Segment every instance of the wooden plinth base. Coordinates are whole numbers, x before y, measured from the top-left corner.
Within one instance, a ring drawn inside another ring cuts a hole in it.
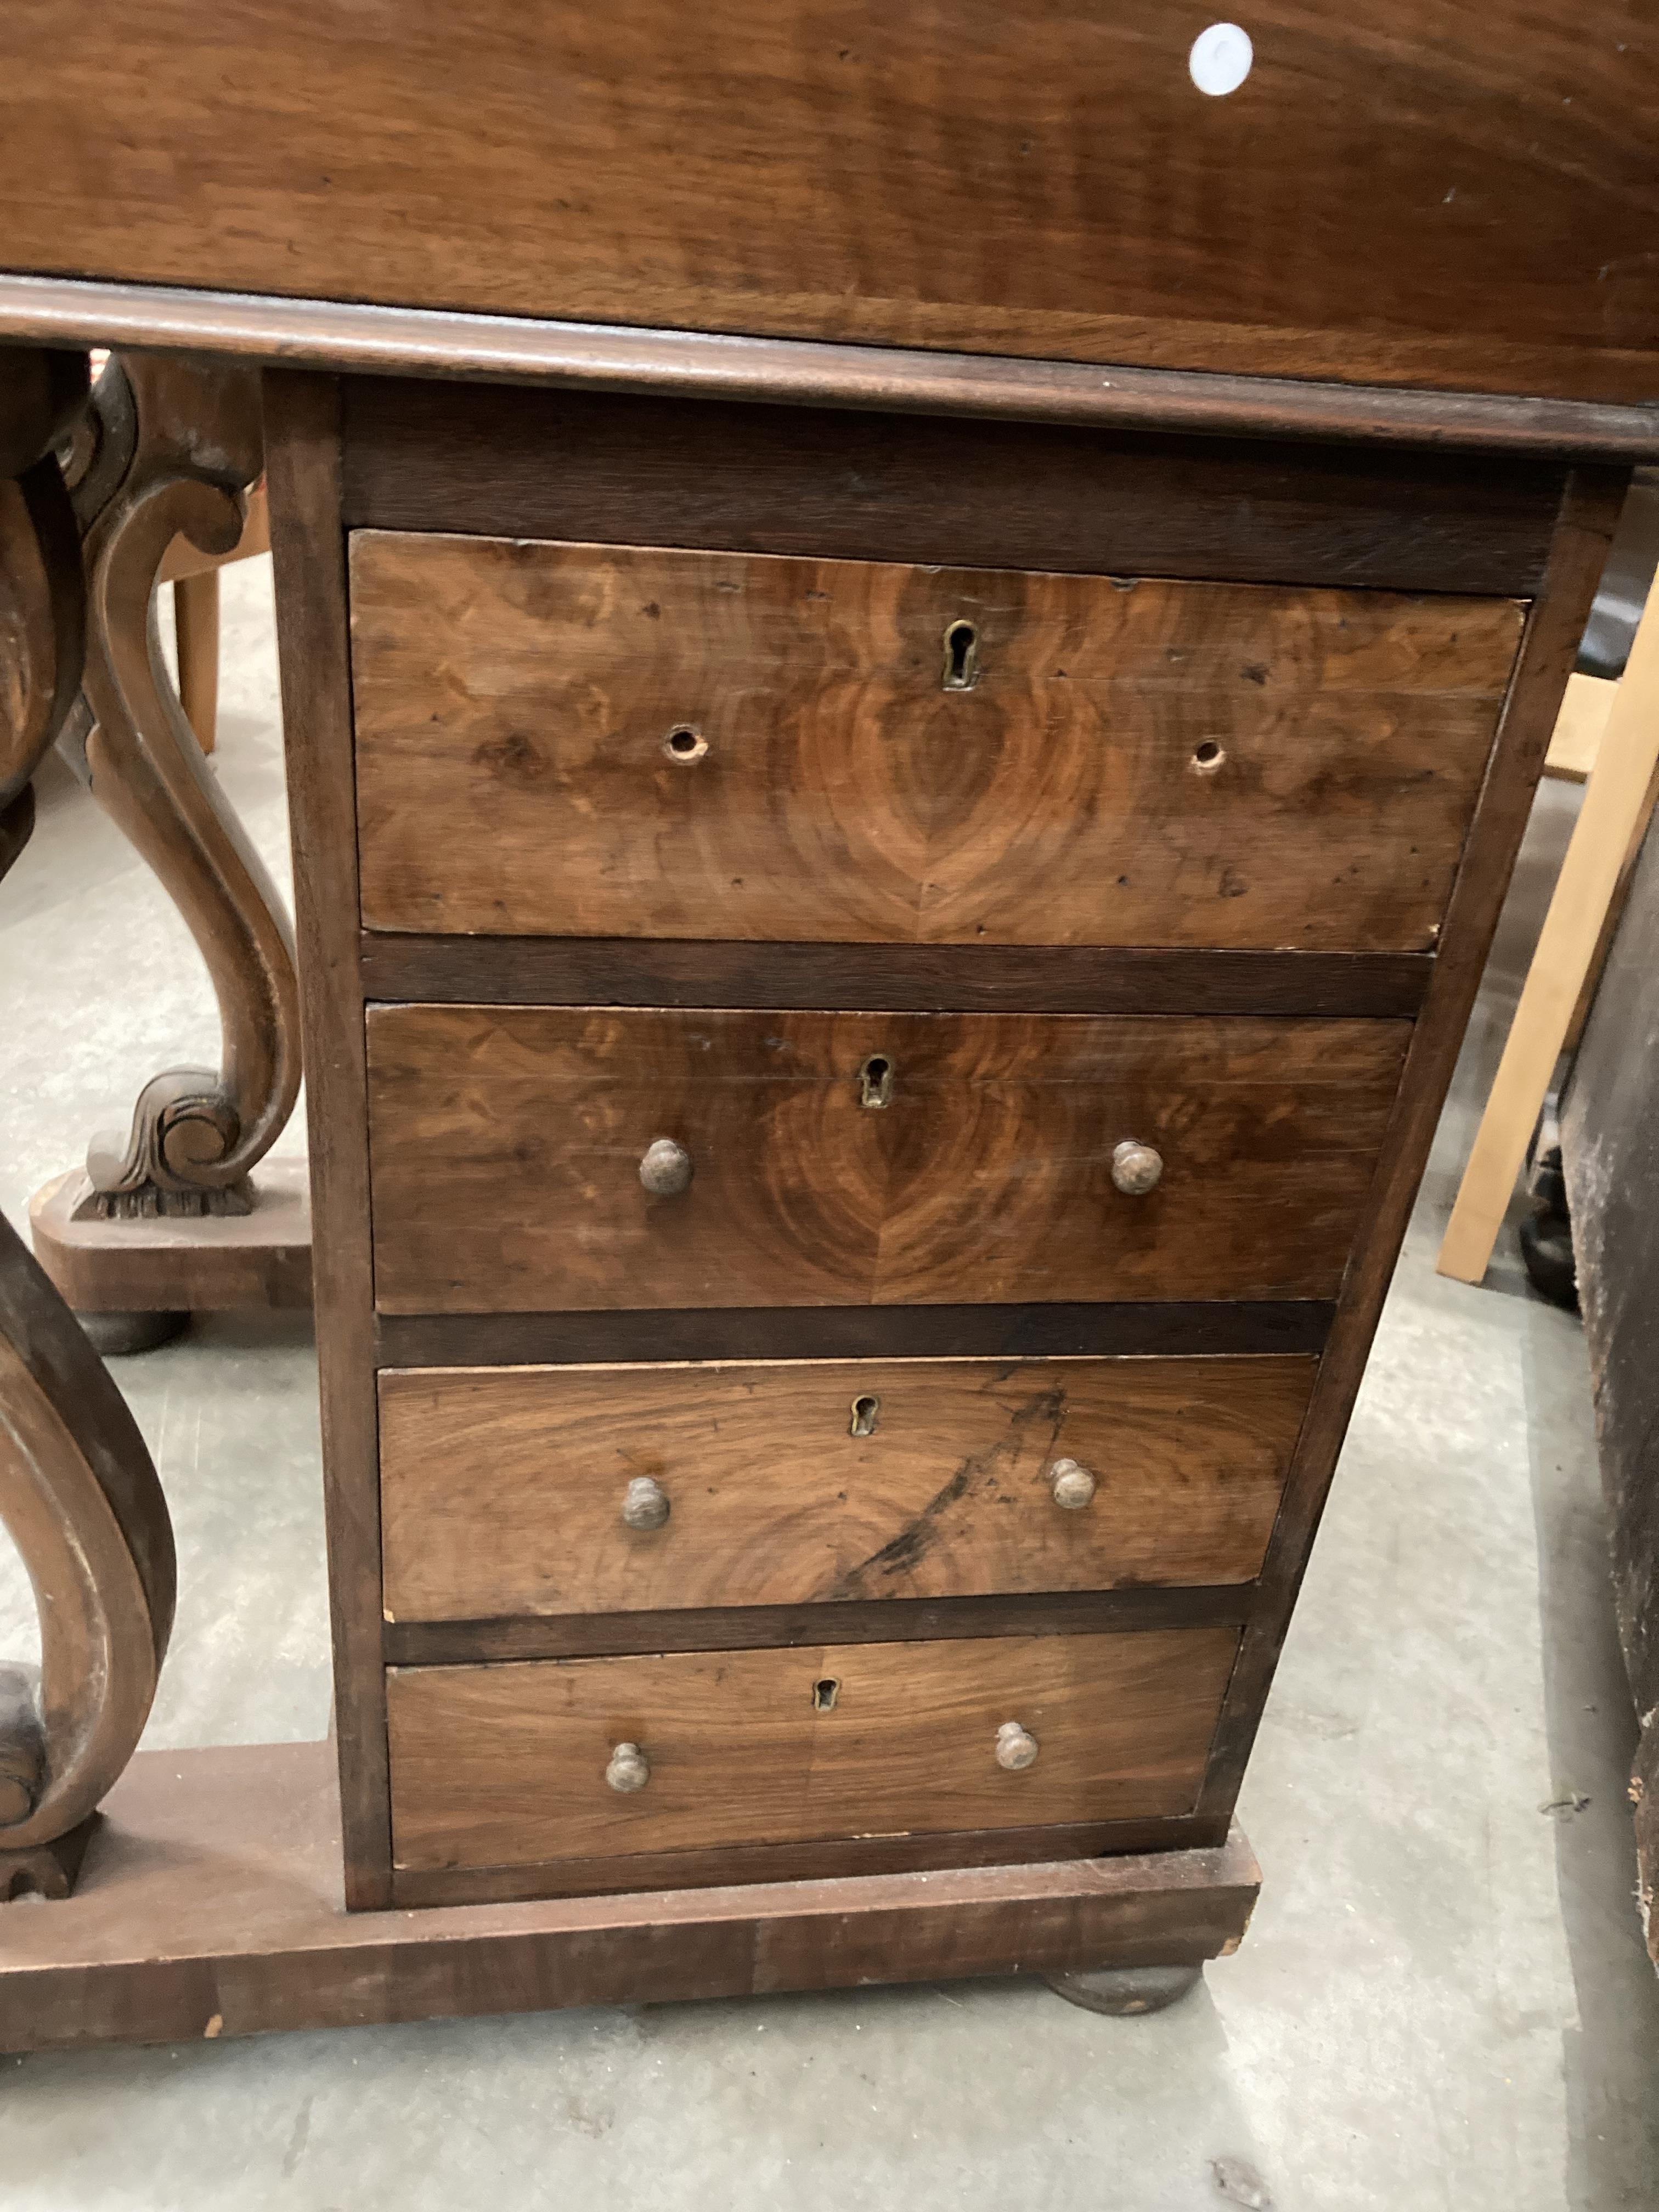
[[[341,1905],[337,1802],[330,1747],[303,1745],[139,1754],[106,1802],[75,1894],[62,1903],[0,1905],[0,2051],[15,2052],[115,2042],[155,2042],[464,2015],[1130,1965],[1193,1965],[1234,1948],[1245,1930],[1261,1879],[1249,1845],[1237,1829],[1223,1848],[1109,1859],[541,1902],[347,1915]]]
[[[257,1202],[251,1214],[234,1218],[74,1221],[72,1212],[88,1186],[83,1171],[73,1170],[45,1185],[30,1201],[30,1224],[35,1257],[71,1309],[84,1314],[176,1312],[307,1308],[311,1304],[311,1231],[307,1168],[304,1162],[266,1162],[253,1177]]]

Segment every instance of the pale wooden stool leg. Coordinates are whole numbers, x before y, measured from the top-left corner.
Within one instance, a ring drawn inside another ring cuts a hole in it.
[[[1558,1058],[1592,961],[1632,843],[1642,826],[1659,759],[1659,593],[1650,596],[1610,710],[1601,743],[1437,1261],[1438,1273],[1473,1285],[1485,1274]]]
[[[216,743],[220,655],[220,577],[216,568],[177,579],[173,585],[179,694],[183,708],[204,752],[212,752]]]

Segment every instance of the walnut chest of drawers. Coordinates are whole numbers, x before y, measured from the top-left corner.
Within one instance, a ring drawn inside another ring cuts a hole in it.
[[[1401,441],[1093,427],[891,395],[881,404],[792,404],[283,373],[267,388],[304,967],[342,1781],[350,1902],[406,1905],[866,1877],[1220,1850],[1622,483],[1616,471]],[[1182,1962],[1234,1940],[1194,1908],[1149,1954]]]

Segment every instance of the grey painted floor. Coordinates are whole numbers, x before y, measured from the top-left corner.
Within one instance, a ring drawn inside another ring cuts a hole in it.
[[[1571,805],[1558,790],[1543,805],[1397,1279],[1240,1811],[1267,1877],[1247,1945],[1179,2008],[1150,2021],[1111,2022],[1071,2008],[1040,1988],[991,1984],[512,2019],[0,2063],[0,2204],[20,2212],[471,2207],[872,2212],[1167,2212],[1240,2203],[1293,2212],[1601,2212],[1659,2201],[1659,1995],[1638,1942],[1624,1775],[1633,1730],[1611,1627],[1583,1351],[1577,1323],[1530,1297],[1509,1248],[1480,1292],[1435,1278],[1432,1253]],[[303,1323],[217,1321],[163,1352],[115,1364],[165,1479],[179,1534],[179,1624],[148,1741],[159,1746],[320,1735],[329,1701],[313,1367]],[[180,925],[76,787],[52,777],[38,842],[0,895],[0,1202],[18,1219],[30,1188],[78,1158],[93,1128],[123,1122],[140,1083],[161,1066],[213,1056],[213,1009]],[[283,831],[265,563],[230,574],[221,775],[262,845],[280,859]],[[28,1651],[32,1616],[15,1560],[0,1553],[0,1657]],[[1571,1789],[1590,1802],[1565,1817],[1540,1809]]]

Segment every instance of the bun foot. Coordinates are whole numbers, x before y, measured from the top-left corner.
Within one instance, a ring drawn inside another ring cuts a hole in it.
[[[185,1311],[141,1311],[77,1312],[76,1317],[96,1352],[104,1358],[137,1354],[154,1350],[179,1336],[187,1326],[191,1316]]]
[[[1202,1978],[1200,1966],[1147,1966],[1117,1968],[1106,1967],[1043,1976],[1050,1988],[1066,2001],[1086,2010],[1109,2016],[1135,2016],[1159,2012],[1183,1997]]]

